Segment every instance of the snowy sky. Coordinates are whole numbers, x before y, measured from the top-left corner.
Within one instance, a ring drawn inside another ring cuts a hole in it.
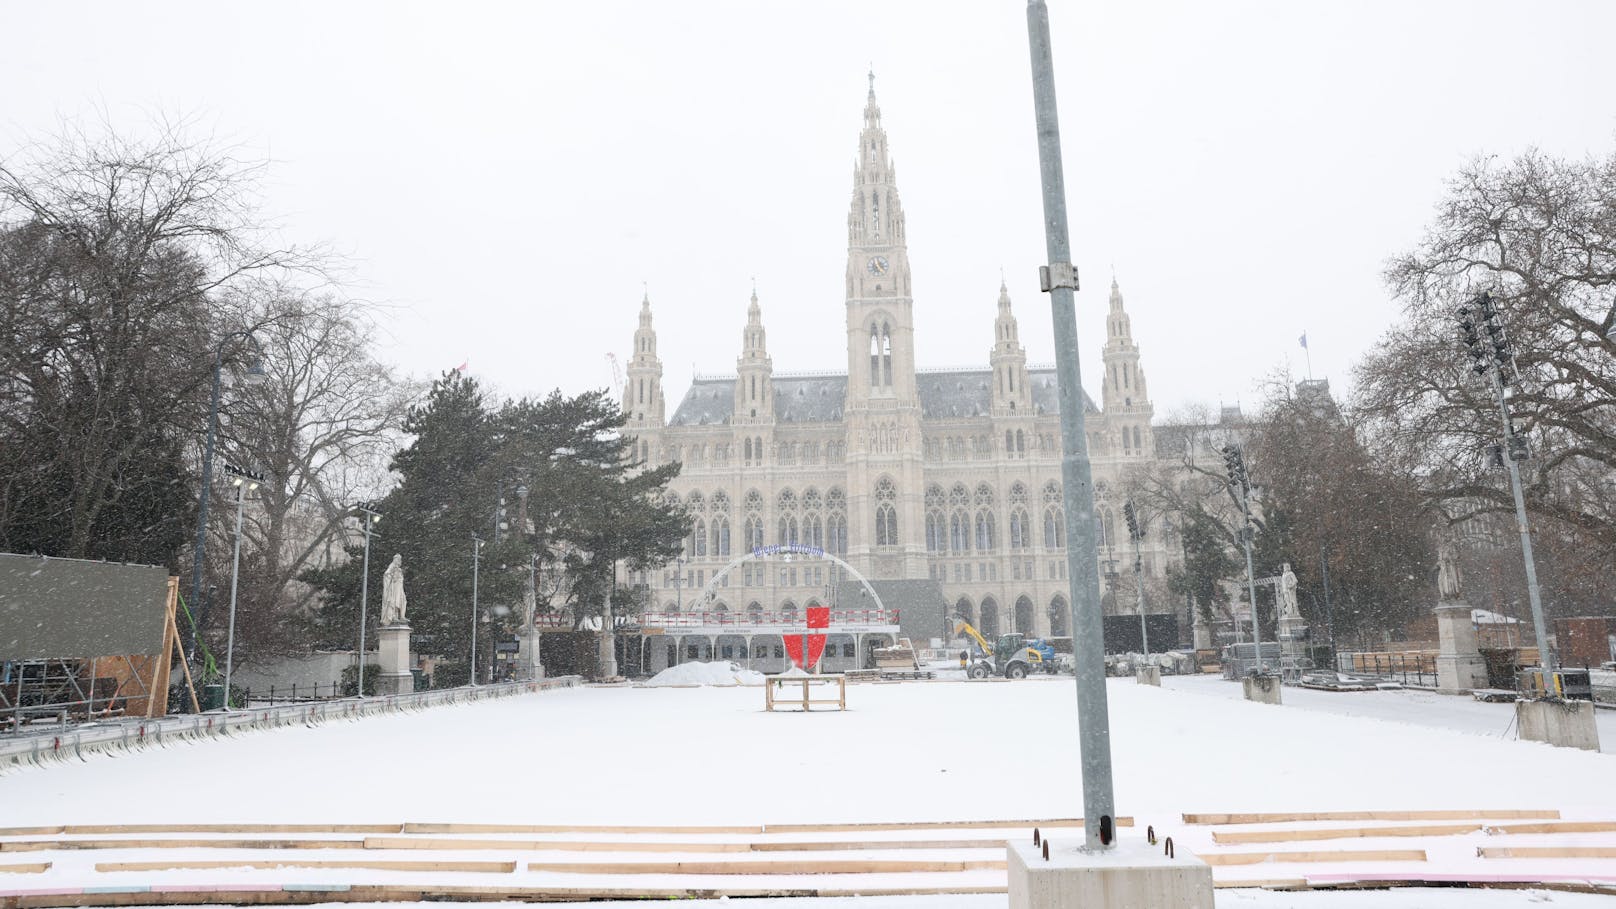
[[[387,305],[388,357],[421,377],[462,363],[508,393],[608,385],[607,351],[626,360],[644,281],[653,299],[671,409],[693,373],[732,371],[755,276],[776,370],[845,369],[843,285],[851,163],[871,64],[906,208],[921,366],[986,364],[1002,266],[1033,362],[1053,360],[1047,306],[1035,286],[1043,249],[1023,3],[1000,2],[626,2],[606,3],[8,3],[0,155],[54,132],[60,119],[105,116],[122,127],[176,112],[274,162],[264,202],[289,239],[328,242],[350,259],[352,292]],[[1079,297],[1085,378],[1097,387],[1101,316],[1113,266],[1126,296],[1160,416],[1185,403],[1253,400],[1256,381],[1278,366],[1306,371],[1298,336],[1308,331],[1314,373],[1343,385],[1350,364],[1394,318],[1379,276],[1384,259],[1416,241],[1449,175],[1476,153],[1512,154],[1531,146],[1574,157],[1611,148],[1616,116],[1605,44],[1616,29],[1616,4],[1605,2],[1072,2],[1054,0],[1052,17],[1075,255],[1086,287]]]

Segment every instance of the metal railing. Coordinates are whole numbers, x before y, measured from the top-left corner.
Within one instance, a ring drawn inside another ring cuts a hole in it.
[[[173,743],[289,725],[309,726],[337,719],[353,719],[576,686],[581,681],[576,675],[548,679],[432,690],[401,695],[350,698],[268,706],[148,719],[128,719],[0,738],[0,773],[26,766],[86,757],[92,753],[166,746]]]
[[[658,612],[644,613],[639,616],[639,623],[642,627],[673,628],[724,625],[758,628],[767,628],[772,631],[804,629],[804,619],[801,612],[777,612],[773,613],[720,611],[698,611],[694,612]],[[829,615],[830,625],[899,625],[899,611],[895,609],[862,609],[858,610],[832,610]]]

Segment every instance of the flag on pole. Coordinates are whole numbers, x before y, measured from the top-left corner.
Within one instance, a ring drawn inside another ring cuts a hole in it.
[[[455,371],[461,373],[465,373],[469,365],[469,357],[461,364],[455,368]]]
[[[1307,349],[1308,347],[1307,335],[1306,335],[1305,330],[1299,338],[1299,343],[1302,348]]]

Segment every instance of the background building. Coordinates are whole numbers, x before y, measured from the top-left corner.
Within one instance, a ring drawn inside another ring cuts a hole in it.
[[[640,456],[651,465],[679,461],[684,468],[671,487],[692,512],[692,532],[682,561],[632,580],[649,586],[657,612],[687,611],[727,565],[765,544],[797,543],[835,553],[871,580],[934,580],[952,608],[990,634],[1014,630],[1037,635],[1069,635],[1066,529],[1061,486],[1060,399],[1053,368],[1028,365],[1007,288],[974,310],[954,301],[930,307],[930,318],[969,318],[976,310],[992,335],[986,366],[968,369],[919,369],[914,346],[915,320],[903,209],[871,79],[847,219],[846,371],[786,374],[773,371],[761,305],[753,289],[734,374],[698,377],[669,418],[650,300],[643,301],[622,400]],[[1109,294],[1100,403],[1082,393],[1095,482],[1102,578],[1110,561],[1127,573],[1132,560],[1122,515],[1122,476],[1156,459],[1150,396],[1122,295],[1114,279]],[[831,560],[746,561],[722,577],[705,609],[753,617],[834,602],[842,572]],[[1149,533],[1144,554],[1146,579],[1163,576],[1166,565],[1159,534]],[[1119,610],[1134,612],[1132,597]]]

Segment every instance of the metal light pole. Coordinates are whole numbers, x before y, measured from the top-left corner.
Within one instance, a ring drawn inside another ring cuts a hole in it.
[[[1140,619],[1142,651],[1147,660],[1150,655],[1142,578],[1142,558],[1140,545],[1143,538],[1143,532],[1139,525],[1136,511],[1131,501],[1124,504],[1124,513],[1134,551],[1134,567],[1137,597],[1137,607]]]
[[[1321,555],[1321,571],[1331,651],[1331,660],[1335,661],[1336,640],[1333,616],[1333,607],[1331,599],[1327,556],[1325,546],[1321,543],[1320,549]]]
[[[236,511],[231,580],[231,590],[227,640],[226,665],[224,679],[224,709],[229,710],[230,690],[233,667],[233,650],[238,588],[239,564],[241,544],[245,493],[257,489],[262,476],[227,464],[226,471],[234,477],[233,484],[236,490]]]
[[[375,535],[372,526],[380,520],[381,515],[365,506],[357,506],[356,510],[362,513],[362,528],[364,535],[364,549],[362,569],[361,614],[359,630],[359,641],[357,669],[356,697],[364,698],[364,684],[367,624],[368,620],[368,562],[371,538]]]
[[[477,683],[476,672],[478,609],[478,588],[479,578],[480,548],[484,541],[473,533],[472,538],[474,545],[473,572],[473,588],[472,592],[470,654],[469,665],[469,685],[475,687]]]
[[[190,597],[188,603],[193,608],[200,604],[205,555],[207,522],[211,493],[212,474],[222,381],[222,372],[225,349],[233,339],[240,337],[256,349],[257,344],[250,331],[228,333],[221,341],[215,352],[210,402],[202,463],[201,487],[196,532],[193,550],[193,569]],[[266,375],[260,359],[249,363],[244,376],[249,382],[259,379]],[[194,638],[191,643],[194,652],[196,642]]]
[[[1050,294],[1055,346],[1063,455],[1062,468],[1078,712],[1086,849],[1109,848],[1114,841],[1114,796],[1095,529],[1091,468],[1086,445],[1074,295],[1079,282],[1071,257],[1047,6],[1042,0],[1029,0],[1027,13],[1048,265],[1040,269],[1041,289]]]
[[[1504,370],[1515,371],[1510,341],[1489,292],[1484,291],[1456,311],[1462,338],[1475,363],[1475,372],[1488,374],[1499,410],[1503,438],[1503,459],[1509,475],[1524,563],[1535,634],[1538,642],[1541,667],[1546,673],[1556,669],[1556,658],[1547,635],[1518,461],[1526,459],[1524,439],[1516,436],[1508,406]],[[1476,314],[1488,336],[1485,345],[1477,331]],[[1518,453],[1515,442],[1519,438],[1522,443]]]
[[[1233,444],[1226,444],[1221,451],[1224,459],[1231,492],[1235,496],[1243,519],[1240,534],[1245,556],[1252,627],[1258,675],[1262,674],[1265,668],[1260,630],[1260,616],[1255,594],[1255,582],[1251,544],[1254,536],[1254,526],[1251,519],[1250,504],[1251,487],[1241,449]]]

